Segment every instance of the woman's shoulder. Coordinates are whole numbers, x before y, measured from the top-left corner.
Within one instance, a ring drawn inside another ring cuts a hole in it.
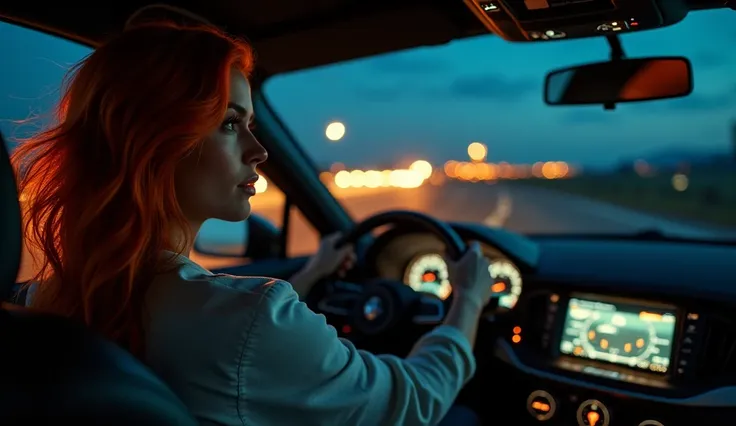
[[[180,300],[194,298],[200,300],[206,300],[210,298],[227,297],[240,299],[240,301],[251,299],[260,303],[265,301],[264,296],[269,295],[269,299],[284,297],[294,292],[288,282],[274,278],[257,276],[242,276],[214,273],[183,256],[179,256],[174,258],[170,268],[155,277],[148,292],[148,298],[154,297],[174,297]]]
[[[178,264],[156,277],[147,291],[144,322],[146,331],[146,362],[183,400],[199,419],[218,419],[218,423],[234,424],[239,421],[239,411],[233,408],[239,399],[241,388],[232,384],[243,382],[243,365],[270,335],[260,330],[272,328],[269,320],[280,304],[278,300],[288,300],[297,296],[288,282],[267,277],[246,277],[213,273],[186,259],[178,259]],[[279,368],[266,365],[262,368]]]

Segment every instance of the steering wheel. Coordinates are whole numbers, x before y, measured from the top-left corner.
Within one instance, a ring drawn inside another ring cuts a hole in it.
[[[326,281],[316,304],[316,311],[344,317],[345,321],[364,335],[376,335],[392,328],[414,324],[436,324],[442,321],[445,315],[445,303],[435,296],[417,292],[409,286],[400,281],[379,278],[360,284],[331,280]],[[378,227],[386,225],[408,225],[423,229],[436,235],[445,243],[448,257],[452,260],[458,260],[467,250],[466,244],[450,226],[443,222],[422,213],[410,211],[389,211],[372,216],[360,223],[340,240],[337,245],[351,244]]]

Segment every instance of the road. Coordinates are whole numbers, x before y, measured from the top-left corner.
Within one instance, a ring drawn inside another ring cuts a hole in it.
[[[333,192],[354,218],[361,219],[381,211],[397,209],[419,210],[443,220],[482,223],[522,233],[631,233],[647,229],[655,229],[675,235],[696,238],[736,238],[736,230],[731,231],[678,221],[640,212],[587,198],[541,188],[516,182],[491,184],[451,182],[441,186],[426,185],[415,189],[380,188],[376,189],[346,189],[332,188]],[[302,219],[293,220],[290,242],[294,255],[312,252],[317,243],[314,233]],[[253,199],[254,211],[279,224],[281,220],[280,201],[265,199],[271,194],[262,194],[264,200]]]
[[[330,189],[357,221],[380,211],[400,209],[421,211],[443,220],[481,223],[521,233],[631,233],[645,229],[656,229],[674,235],[705,239],[722,238],[736,239],[736,230],[728,231],[671,220],[586,198],[519,183],[498,183],[494,184],[450,182],[440,186],[427,185],[413,189],[378,188],[346,189],[332,188]],[[228,246],[242,252],[245,228],[242,223],[208,221],[200,232],[201,242],[215,244],[219,247]],[[287,253],[293,256],[314,253],[319,243],[318,233],[299,214],[292,216]],[[252,199],[253,212],[265,217],[280,227],[282,219],[283,194],[271,188]],[[242,260],[193,254],[194,259],[207,267],[214,268],[242,263]],[[19,278],[20,282],[29,279],[34,268],[28,255],[24,255],[24,263]]]

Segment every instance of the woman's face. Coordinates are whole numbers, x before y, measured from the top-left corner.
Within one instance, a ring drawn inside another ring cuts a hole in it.
[[[193,225],[199,225],[206,220],[212,218],[233,222],[245,220],[250,213],[251,208],[249,200],[255,193],[254,183],[257,178],[256,167],[267,159],[267,152],[250,131],[253,118],[253,108],[249,84],[243,74],[237,70],[232,70],[230,78],[229,106],[222,124],[211,133],[199,147],[179,164],[175,177],[176,195],[184,214]]]

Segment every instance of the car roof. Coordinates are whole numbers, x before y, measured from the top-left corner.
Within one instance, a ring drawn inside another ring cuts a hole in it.
[[[245,36],[252,42],[258,54],[260,72],[269,75],[296,70],[423,45],[442,44],[457,38],[486,33],[485,29],[461,1],[417,1],[377,0],[362,2],[351,0],[248,0],[244,1],[212,0],[203,1],[177,0],[165,2],[190,11],[234,34]],[[131,0],[112,2],[92,2],[81,0],[68,0],[41,7],[36,3],[20,0],[0,1],[0,17],[5,20],[64,37],[94,47],[123,28],[127,19],[137,10],[153,2],[143,0]]]
[[[368,1],[346,0],[240,0],[172,0],[165,3],[193,12],[234,34],[248,37],[258,53],[258,72],[261,77],[425,45],[445,44],[451,40],[489,33],[484,26],[462,1],[436,0],[374,0]],[[69,0],[51,3],[42,7],[37,3],[24,0],[3,0],[0,4],[0,19],[58,35],[94,47],[111,35],[121,31],[129,17],[139,9],[154,2],[144,0],[131,0],[111,2],[91,2],[84,0]],[[723,7],[731,0],[687,0],[689,10]]]

